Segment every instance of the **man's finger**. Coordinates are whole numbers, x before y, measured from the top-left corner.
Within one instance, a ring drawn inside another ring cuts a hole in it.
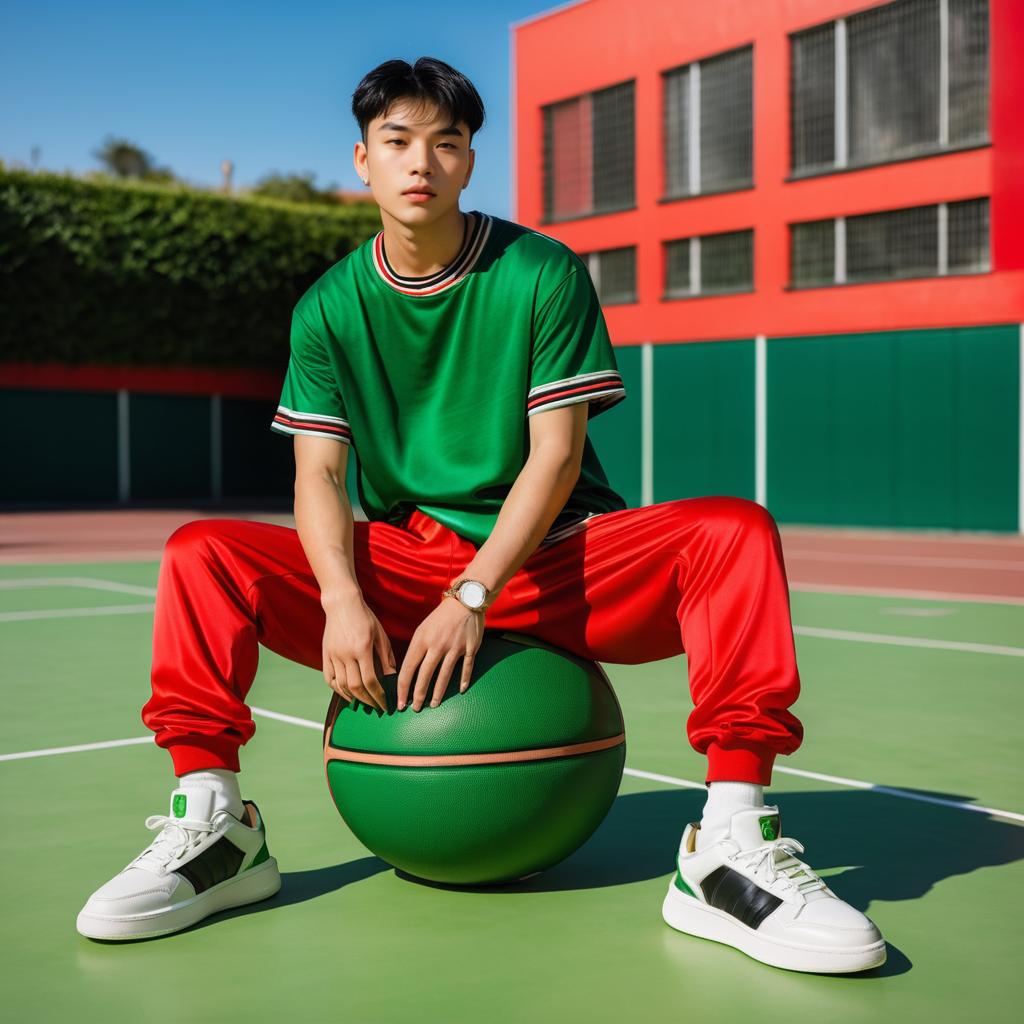
[[[342,664],[335,660],[328,658],[328,667],[325,672],[325,676],[330,675],[331,677],[328,681],[328,685],[336,692],[347,702],[351,702],[352,698],[347,689],[345,672]]]
[[[475,658],[475,654],[467,652],[464,656],[460,687],[460,693],[464,693],[470,684]]]
[[[420,652],[414,637],[408,648],[399,672],[397,687],[398,687],[398,710],[404,710],[407,704],[411,680],[414,675],[421,656]]]
[[[379,681],[376,677],[376,668],[372,661],[368,662],[365,658],[359,663],[363,679],[364,687],[372,701],[383,713],[387,714],[387,698]]]
[[[364,687],[363,682],[358,664],[354,661],[345,662],[346,680],[346,688],[355,700],[372,705],[372,702]]]
[[[420,666],[413,694],[413,711],[420,711],[425,700],[430,681],[441,658],[441,653],[428,650]]]
[[[390,674],[396,671],[395,657],[389,640],[383,632],[381,631],[376,649],[382,665],[382,670],[384,674]]]
[[[455,663],[461,656],[458,651],[452,650],[446,656],[440,670],[431,701],[431,707],[437,707],[441,703],[447,690]]]

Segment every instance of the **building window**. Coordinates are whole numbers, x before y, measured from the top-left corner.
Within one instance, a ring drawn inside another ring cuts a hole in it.
[[[835,267],[835,220],[823,220],[791,225],[791,281],[795,288],[836,284]]]
[[[952,274],[987,272],[990,268],[989,249],[988,198],[982,198],[791,225],[791,283],[794,288]]]
[[[665,199],[752,186],[752,46],[742,48],[663,73],[664,149]]]
[[[664,298],[680,298],[741,292],[753,290],[753,229],[674,240],[665,243],[665,264],[666,270]]]
[[[549,222],[630,208],[635,204],[634,175],[634,81],[625,83],[543,107],[544,147],[544,220]]]
[[[636,275],[636,246],[630,246],[581,254],[581,259],[586,263],[602,306],[603,305],[637,302]]]
[[[793,173],[806,174],[904,159],[988,141],[988,0],[898,0],[791,36],[791,165]]]

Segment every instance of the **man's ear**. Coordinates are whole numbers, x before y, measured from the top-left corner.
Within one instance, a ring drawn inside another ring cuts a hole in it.
[[[354,150],[353,159],[355,168],[360,177],[365,177],[366,173],[366,156],[367,150],[365,144],[361,141],[357,141],[354,145]]]

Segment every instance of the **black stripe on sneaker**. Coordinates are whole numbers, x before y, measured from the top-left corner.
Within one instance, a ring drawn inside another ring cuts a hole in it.
[[[742,874],[725,866],[721,866],[704,878],[700,884],[706,900],[711,905],[732,915],[752,929],[757,929],[761,922],[773,912],[784,901],[767,892],[756,883]]]
[[[173,872],[180,875],[189,881],[197,894],[237,874],[245,853],[223,836],[200,854]]]

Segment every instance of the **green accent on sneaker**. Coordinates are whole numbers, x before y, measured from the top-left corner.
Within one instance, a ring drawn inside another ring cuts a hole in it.
[[[778,814],[758,818],[762,836],[766,840],[773,840],[778,838],[779,830],[779,816]]]
[[[687,884],[682,877],[680,870],[677,867],[677,871],[674,882],[675,886],[679,889],[692,897],[696,898],[695,894],[691,888]]]
[[[187,801],[186,795],[182,794],[176,794],[173,800],[173,812],[175,817],[181,818],[185,816]]]
[[[265,840],[264,842],[250,865],[246,869],[252,868],[265,861],[269,858],[269,854],[266,842]]]

